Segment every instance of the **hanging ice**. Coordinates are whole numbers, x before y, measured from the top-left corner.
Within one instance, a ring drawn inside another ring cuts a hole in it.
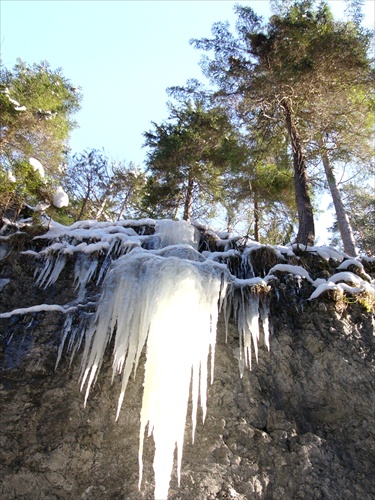
[[[179,221],[165,220],[159,220],[155,227],[155,233],[160,237],[160,246],[163,247],[171,245],[189,244],[196,249],[198,248],[198,241],[199,241],[197,228],[188,222],[183,220]]]
[[[130,375],[136,370],[143,348],[146,344],[146,356],[144,388],[141,416],[139,456],[140,473],[139,486],[142,479],[142,457],[145,430],[148,425],[148,434],[153,436],[155,444],[154,468],[155,474],[155,499],[167,498],[175,451],[177,447],[177,466],[179,480],[186,417],[191,381],[192,385],[192,411],[193,439],[196,422],[197,408],[199,399],[205,418],[208,369],[210,364],[210,378],[212,382],[218,313],[223,301],[230,276],[224,267],[212,262],[200,262],[169,256],[167,249],[163,249],[163,256],[142,250],[136,250],[118,260],[105,278],[95,322],[88,331],[83,359],[82,388],[86,387],[85,401],[102,363],[104,350],[115,333],[113,371],[113,376],[118,372],[122,374],[122,384],[117,413],[118,417]],[[171,252],[175,251],[175,247],[171,247]]]

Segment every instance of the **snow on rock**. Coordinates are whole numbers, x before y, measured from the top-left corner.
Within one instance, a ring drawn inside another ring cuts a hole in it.
[[[69,205],[69,198],[67,194],[63,189],[61,186],[59,186],[53,196],[53,205],[57,208],[61,208]]]
[[[43,166],[40,161],[32,157],[30,158],[29,159],[29,164],[33,167],[35,171],[37,171],[42,179],[46,178],[45,177],[45,170]]]
[[[316,290],[311,295],[309,299],[310,300],[316,299],[318,297],[324,292],[328,290],[335,290],[342,294],[346,292],[350,294],[362,293],[365,292],[375,297],[375,285],[364,280],[355,274],[350,272],[340,272],[333,275],[327,280],[320,279],[314,281],[313,285],[316,286]]]
[[[363,282],[363,280],[353,273],[349,272],[339,272],[330,277],[329,281],[336,283],[342,281],[355,284],[360,286]]]
[[[313,282],[309,275],[309,274],[303,267],[299,266],[284,264],[277,264],[277,265],[271,268],[269,272],[269,274],[273,274],[272,273],[277,271],[281,272],[285,272],[294,275],[299,276],[304,278],[308,281],[312,283]]]
[[[74,306],[70,307],[66,307],[55,304],[41,304],[39,305],[33,306],[26,308],[21,308],[15,309],[9,312],[3,313],[0,314],[0,318],[4,318],[3,319],[18,315],[23,315],[33,313],[49,311],[57,311],[65,313],[70,312],[76,309]]]
[[[346,270],[349,266],[353,266],[359,269],[359,271],[364,277],[370,281],[371,281],[371,277],[366,273],[363,265],[359,260],[355,259],[346,259],[335,269],[340,270]]]

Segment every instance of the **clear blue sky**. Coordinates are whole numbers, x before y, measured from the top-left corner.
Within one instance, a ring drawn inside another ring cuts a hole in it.
[[[82,88],[83,96],[82,109],[76,116],[80,128],[73,132],[71,139],[72,152],[80,152],[87,148],[102,148],[114,158],[141,163],[145,156],[142,133],[151,128],[151,121],[160,122],[167,117],[167,87],[184,84],[188,78],[203,78],[198,63],[202,54],[189,45],[189,39],[209,36],[213,22],[228,20],[233,27],[236,19],[233,10],[235,3],[250,5],[256,12],[268,18],[270,12],[268,0],[235,1],[227,0],[166,0],[128,0],[120,1],[62,0],[0,0],[1,26],[0,36],[2,61],[7,68],[12,68],[18,57],[31,64],[47,59],[53,69],[61,67],[65,76],[75,85]],[[366,0],[367,23],[373,20],[374,0]],[[337,15],[342,10],[342,1],[332,0]]]

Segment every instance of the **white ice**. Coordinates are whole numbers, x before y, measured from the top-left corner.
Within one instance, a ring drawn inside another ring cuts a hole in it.
[[[195,226],[188,222],[183,220],[179,221],[165,220],[161,220],[156,223],[155,230],[155,234],[160,238],[160,246],[162,247],[179,244],[188,244],[192,246],[196,249],[198,248],[199,238],[199,234]]]
[[[154,468],[155,474],[155,499],[167,498],[170,478],[173,466],[174,452],[177,447],[177,466],[179,479],[185,426],[190,387],[192,382],[192,404],[193,438],[199,401],[205,418],[206,411],[206,397],[208,378],[212,382],[218,313],[231,276],[222,266],[173,256],[163,256],[143,250],[136,250],[117,260],[105,278],[95,324],[88,330],[84,353],[81,387],[86,389],[85,401],[100,369],[105,349],[114,334],[113,374],[122,373],[122,383],[117,412],[118,418],[130,374],[136,371],[141,353],[145,345],[147,356],[145,366],[144,389],[141,416],[139,459],[141,485],[143,464],[142,459],[145,428],[153,436],[155,444]]]

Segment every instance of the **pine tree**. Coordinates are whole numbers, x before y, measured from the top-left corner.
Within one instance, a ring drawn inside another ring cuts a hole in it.
[[[174,218],[180,216],[185,220],[201,216],[209,217],[214,214],[216,205],[224,195],[224,175],[232,165],[243,161],[243,150],[224,110],[218,107],[208,108],[201,102],[191,102],[187,101],[179,106],[170,106],[170,115],[167,121],[160,124],[153,123],[154,129],[145,133],[145,145],[149,148],[147,160],[147,170],[149,175],[144,202],[146,209],[154,215]]]
[[[282,123],[287,131],[293,161],[295,195],[299,221],[297,241],[303,244],[313,244],[315,231],[311,195],[311,185],[307,174],[310,133],[316,108],[330,111],[330,122],[334,129],[338,122],[334,120],[335,109],[329,103],[333,100],[337,89],[347,89],[359,80],[369,87],[373,81],[373,73],[367,54],[370,40],[368,34],[359,30],[354,23],[335,23],[327,5],[323,1],[314,9],[314,1],[306,0],[290,4],[271,17],[268,24],[264,25],[261,18],[249,7],[236,6],[238,17],[237,36],[232,35],[227,24],[219,22],[213,26],[213,38],[192,41],[196,47],[214,52],[214,59],[204,58],[203,63],[204,74],[220,89],[213,95],[247,118],[249,126],[256,128],[265,120],[277,131]]]

